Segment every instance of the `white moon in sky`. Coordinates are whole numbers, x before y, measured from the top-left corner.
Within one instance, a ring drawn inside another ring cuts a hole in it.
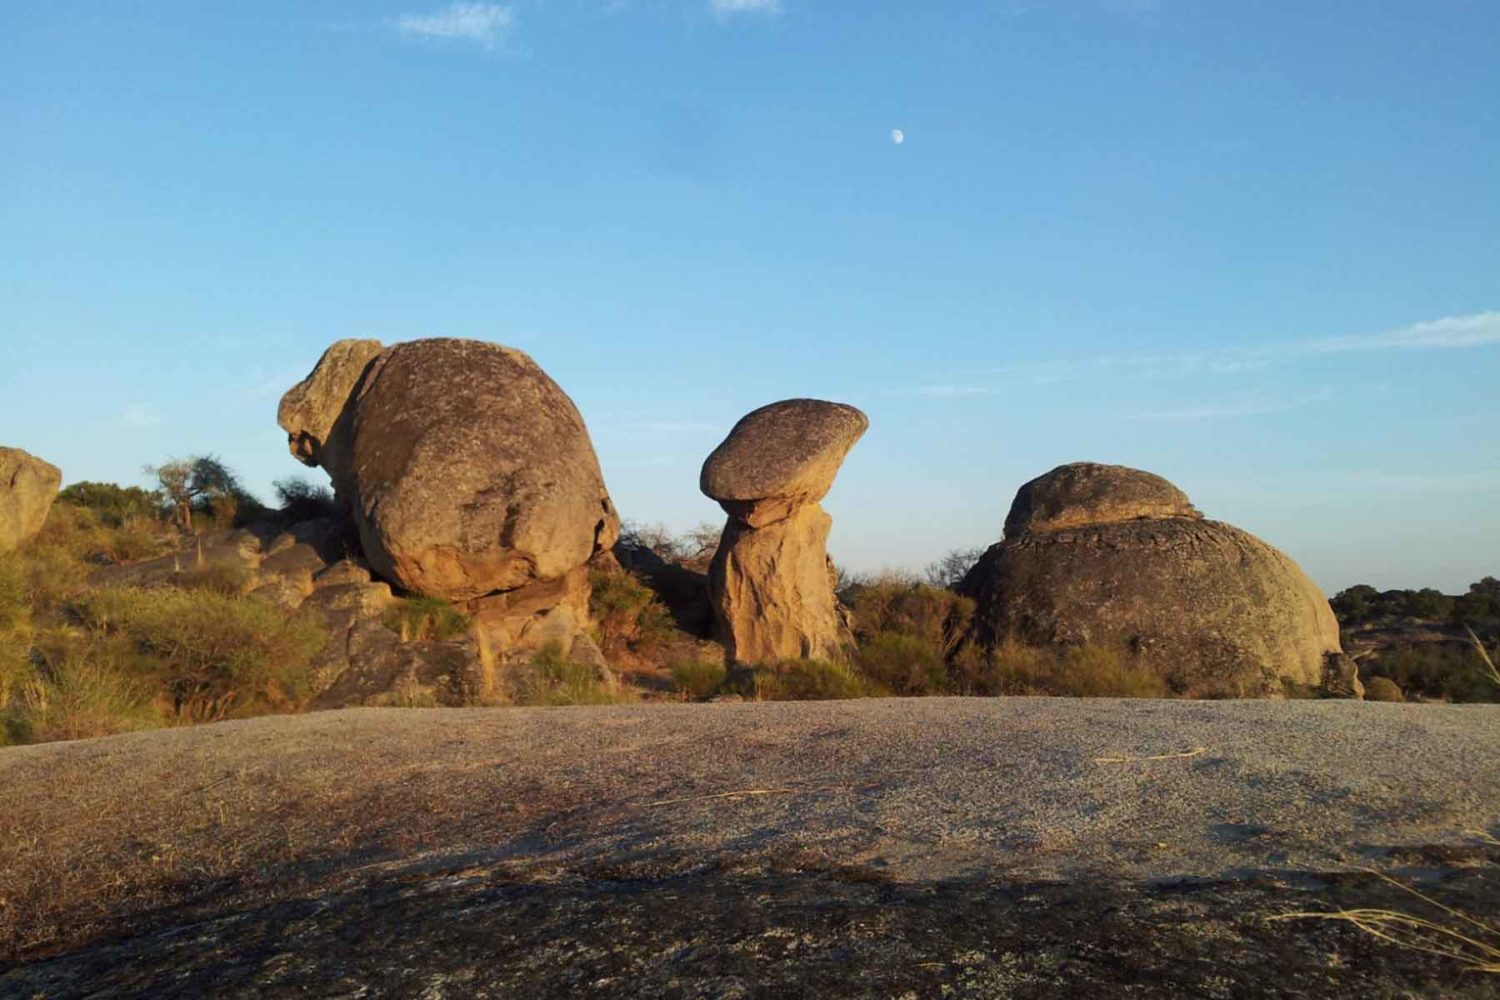
[[[894,129],[890,132],[892,143],[899,145],[903,143],[905,139],[905,134],[903,130],[899,129]]]

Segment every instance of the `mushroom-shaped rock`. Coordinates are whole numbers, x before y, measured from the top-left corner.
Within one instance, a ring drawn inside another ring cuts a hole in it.
[[[1317,688],[1327,684],[1332,658],[1342,655],[1337,622],[1324,595],[1289,557],[1239,528],[1202,518],[1182,493],[1162,478],[1134,470],[1082,464],[1061,467],[1022,488],[1007,520],[1005,541],[992,546],[960,585],[960,592],[975,599],[974,639],[991,648],[1012,641],[1037,645],[1094,645],[1112,648],[1153,668],[1174,692],[1189,696],[1277,696],[1292,687]]]
[[[280,414],[295,455],[329,469],[337,489],[349,501],[367,559],[380,575],[408,591],[464,601],[563,578],[614,543],[619,524],[583,421],[572,401],[525,353],[488,342],[428,338],[373,352],[373,341],[343,341],[328,350],[311,375],[283,398]]]
[[[848,405],[812,399],[791,399],[767,405],[744,416],[704,463],[700,477],[700,490],[715,501],[732,517],[755,529],[789,517],[798,507],[818,502],[827,494],[844,459],[868,427],[868,419],[862,411]]]
[[[1127,467],[1084,462],[1061,466],[1023,485],[1017,493],[1005,522],[1005,535],[1010,537],[1029,531],[1035,532],[1048,531],[1088,524],[1101,524],[1162,517],[1201,518],[1186,494],[1160,476]]]
[[[867,417],[854,407],[819,400],[795,399],[764,406],[742,418],[704,463],[699,486],[730,515],[709,572],[709,589],[721,638],[731,662],[760,663],[799,658],[828,659],[838,655],[849,639],[834,593],[833,572],[825,547],[832,520],[818,502],[826,495],[844,458],[869,425]]]
[[[0,553],[15,548],[39,532],[58,493],[62,477],[58,468],[20,449],[0,446]]]

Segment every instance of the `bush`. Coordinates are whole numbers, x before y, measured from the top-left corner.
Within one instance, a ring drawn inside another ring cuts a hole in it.
[[[886,576],[853,584],[845,590],[845,599],[854,614],[856,628],[861,637],[873,637],[886,632],[919,638],[941,657],[952,651],[968,628],[974,612],[974,602],[951,591],[893,576]]]
[[[1365,686],[1365,700],[1379,702],[1405,702],[1405,697],[1403,691],[1396,683],[1386,677],[1381,676],[1372,678]]]
[[[464,637],[471,627],[472,619],[443,598],[415,596],[395,601],[386,612],[384,620],[386,625],[401,636],[402,641],[423,640],[448,641]]]
[[[1121,650],[1095,646],[1071,646],[1058,649],[1007,642],[990,654],[985,686],[994,694],[1088,697],[1160,698],[1168,696],[1168,689],[1162,678]]]
[[[288,521],[295,523],[322,518],[333,518],[339,514],[339,506],[330,488],[313,484],[299,477],[292,477],[276,481],[273,485],[279,504],[279,511]]]
[[[533,656],[531,662],[515,671],[512,678],[513,699],[517,705],[536,706],[590,705],[616,703],[631,700],[628,694],[607,686],[596,667],[569,661],[558,642],[549,642]]]
[[[860,645],[856,657],[859,670],[874,689],[893,694],[910,696],[946,693],[949,685],[949,673],[939,648],[913,635],[890,632],[882,632]]]
[[[674,624],[670,613],[652,590],[630,573],[615,573],[595,571],[590,574],[591,591],[590,614],[598,624],[600,649],[611,658],[626,650],[636,653],[650,653],[674,633]]]
[[[149,660],[156,689],[162,693],[172,715],[180,721],[201,722],[264,710],[293,709],[310,689],[309,663],[327,638],[319,623],[307,615],[291,615],[262,602],[206,590],[108,588],[91,593],[76,605],[82,621],[98,630],[128,637]]]
[[[159,493],[136,487],[123,487],[116,484],[81,481],[62,490],[57,497],[57,503],[91,511],[103,525],[119,528],[138,520],[152,522],[160,517],[164,500]]]
[[[0,704],[0,727],[5,731],[0,742],[22,743],[89,738],[161,725],[162,719],[152,703],[150,686],[135,671],[130,647],[101,636],[81,638],[70,635],[39,644],[42,662],[12,695],[8,707]]]
[[[696,700],[705,700],[717,694],[723,687],[728,671],[722,662],[710,662],[694,660],[675,663],[670,667],[674,682],[679,690]]]
[[[932,587],[951,590],[957,587],[986,551],[983,546],[969,549],[951,550],[939,560],[928,565],[924,573],[925,580]]]
[[[1388,679],[1405,694],[1427,699],[1460,702],[1484,702],[1500,700],[1500,689],[1493,684],[1478,652],[1471,645],[1458,643],[1425,643],[1386,651],[1360,663],[1360,676],[1367,689],[1375,680]]]
[[[759,700],[827,700],[861,698],[871,693],[862,676],[848,664],[816,660],[800,659],[755,668],[749,679],[748,690],[744,692]]]
[[[254,578],[254,571],[245,563],[232,559],[216,559],[183,571],[174,576],[174,583],[183,589],[200,590],[231,596],[238,596],[245,593]]]

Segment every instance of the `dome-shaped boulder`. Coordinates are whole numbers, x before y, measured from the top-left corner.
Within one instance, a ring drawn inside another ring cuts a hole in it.
[[[1291,686],[1321,687],[1333,658],[1341,654],[1338,625],[1326,598],[1290,558],[1254,536],[1230,525],[1203,519],[1180,491],[1162,478],[1117,466],[1067,465],[1023,487],[1012,509],[1005,540],[991,547],[959,587],[977,602],[973,637],[990,648],[1012,640],[1035,645],[1096,645],[1114,648],[1152,667],[1174,692],[1189,696],[1276,696]]]
[[[1057,468],[1023,485],[1017,493],[1005,522],[1005,536],[1013,537],[1027,531],[1048,531],[1088,524],[1101,524],[1162,517],[1202,517],[1184,493],[1161,476],[1127,467],[1094,463],[1072,463]]]

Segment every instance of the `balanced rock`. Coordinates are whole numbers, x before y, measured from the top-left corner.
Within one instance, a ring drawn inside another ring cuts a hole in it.
[[[792,399],[764,406],[743,417],[705,462],[700,477],[700,491],[718,502],[729,515],[749,527],[758,528],[790,516],[796,508],[818,502],[827,494],[846,455],[868,427],[868,419],[860,410],[848,405],[809,399]]]
[[[958,588],[977,602],[973,637],[990,648],[1010,640],[1039,645],[1099,645],[1115,648],[1153,667],[1174,692],[1188,696],[1278,696],[1292,686],[1317,689],[1339,674],[1340,640],[1337,622],[1324,595],[1290,558],[1245,531],[1201,516],[1182,492],[1157,475],[1115,466],[1080,463],[1059,467],[1021,488],[1006,520],[1005,539],[988,550]],[[1331,694],[1353,694],[1352,684],[1329,685]]]
[[[462,601],[562,579],[615,542],[618,522],[583,420],[571,400],[524,352],[494,344],[460,339],[427,339],[382,348],[373,341],[341,341],[327,350],[310,376],[284,396],[278,416],[293,454],[306,463],[324,466],[353,515],[366,558],[381,576],[407,591]]]
[[[847,405],[808,399],[793,399],[765,406],[743,417],[703,465],[699,487],[730,514],[721,541],[708,572],[709,589],[720,634],[730,662],[757,663],[799,658],[830,659],[849,641],[834,591],[834,572],[825,547],[832,520],[818,503],[827,493],[844,458],[869,425],[864,413]]]
[[[0,446],[0,552],[12,550],[39,532],[59,491],[62,475],[58,468],[19,449]]]

